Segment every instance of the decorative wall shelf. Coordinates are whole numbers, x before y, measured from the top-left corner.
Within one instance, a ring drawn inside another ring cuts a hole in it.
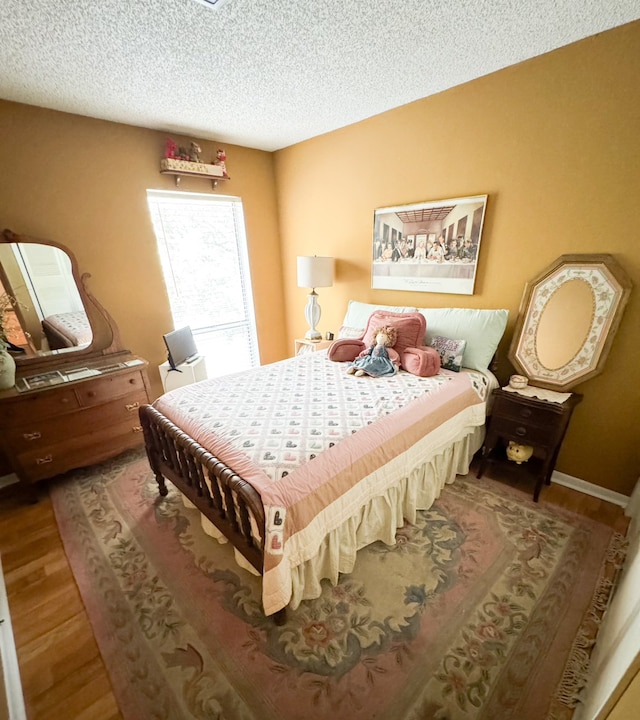
[[[199,177],[203,177],[211,179],[213,188],[217,187],[217,182],[221,179],[225,180],[230,179],[223,166],[212,164],[195,162],[171,158],[163,158],[161,161],[161,174],[174,175],[176,184],[179,185],[182,176]]]

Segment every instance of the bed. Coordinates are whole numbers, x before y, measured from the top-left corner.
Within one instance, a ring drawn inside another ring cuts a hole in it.
[[[49,315],[40,322],[51,351],[65,348],[86,346],[92,342],[92,331],[86,314],[83,310]]]
[[[358,549],[377,540],[393,545],[397,528],[433,503],[446,483],[467,472],[472,457],[482,444],[488,396],[498,383],[488,367],[506,325],[506,310],[424,310],[427,326],[426,345],[443,336],[464,345],[464,366],[457,371],[442,369],[433,377],[421,377],[402,370],[388,378],[357,378],[346,373],[348,363],[332,361],[326,351],[310,353],[235,375],[205,381],[175,390],[139,410],[147,454],[162,496],[167,494],[167,479],[201,512],[204,529],[216,538],[232,543],[239,564],[261,575],[264,613],[282,622],[285,609],[320,594],[321,581],[337,582],[338,574],[351,572]],[[351,301],[339,337],[354,338],[374,312],[415,313],[418,309],[368,305]]]

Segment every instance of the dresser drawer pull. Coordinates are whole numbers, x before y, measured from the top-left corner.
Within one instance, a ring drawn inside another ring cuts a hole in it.
[[[138,402],[133,402],[135,403],[127,404],[126,403],[125,407],[128,411],[132,411],[138,408],[139,408],[140,403]]]
[[[524,427],[520,426],[515,429],[515,434],[519,437],[523,437],[527,434],[527,429]]]
[[[38,465],[42,465],[47,464],[53,462],[53,456],[51,455],[44,456],[46,457],[36,459],[36,464]]]
[[[527,418],[531,416],[532,412],[531,408],[522,408],[520,413],[521,417]]]
[[[132,432],[135,433],[139,433],[143,431],[143,427],[141,426],[133,426],[132,428]]]
[[[70,398],[66,397],[64,397],[61,399],[61,403],[66,404],[70,402]]]
[[[36,431],[36,432],[27,433],[23,433],[23,438],[26,440],[30,441],[40,439],[42,436],[40,432]]]

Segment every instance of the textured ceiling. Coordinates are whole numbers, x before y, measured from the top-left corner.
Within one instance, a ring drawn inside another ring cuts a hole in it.
[[[639,0],[299,0],[230,0],[213,10],[194,0],[0,0],[0,98],[104,119],[272,151],[383,112],[640,17]]]

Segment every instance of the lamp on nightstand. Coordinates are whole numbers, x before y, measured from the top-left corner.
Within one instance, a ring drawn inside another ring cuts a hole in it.
[[[306,256],[297,256],[297,286],[311,288],[304,314],[310,329],[305,333],[305,339],[319,342],[322,338],[321,334],[316,328],[321,318],[321,309],[317,301],[318,297],[315,288],[332,286],[334,277],[334,258],[330,257]]]

